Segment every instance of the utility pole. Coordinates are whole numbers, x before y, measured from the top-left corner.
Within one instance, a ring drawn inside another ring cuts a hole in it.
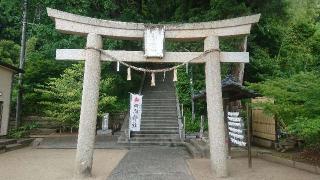
[[[24,68],[25,56],[26,42],[26,38],[27,20],[27,0],[24,0],[23,3],[23,13],[22,26],[21,45],[19,63],[19,68],[22,69]],[[21,116],[22,108],[21,103],[22,105],[23,84],[23,74],[21,73],[19,73],[18,84],[18,93],[16,105],[16,127],[19,127],[21,123]]]

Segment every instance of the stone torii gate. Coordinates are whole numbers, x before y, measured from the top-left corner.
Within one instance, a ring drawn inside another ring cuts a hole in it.
[[[56,54],[56,60],[85,60],[85,65],[82,98],[80,119],[75,168],[75,177],[86,177],[91,175],[96,126],[97,112],[99,93],[100,71],[101,73],[100,65],[101,61],[112,61],[116,60],[124,62],[183,63],[205,63],[208,120],[209,126],[210,152],[212,169],[215,173],[217,177],[225,177],[228,175],[227,164],[227,149],[222,98],[220,64],[222,62],[249,63],[249,52],[220,52],[219,47],[219,37],[234,36],[247,36],[250,32],[251,26],[259,21],[260,14],[218,21],[196,23],[174,24],[154,25],[138,23],[133,23],[103,20],[76,15],[53,9],[47,8],[47,13],[55,22],[56,29],[63,33],[83,35],[87,37],[86,49],[57,49]],[[102,50],[96,51],[102,48],[102,35],[109,38],[130,40],[137,39],[144,39],[145,51]],[[204,52],[163,52],[164,39],[179,41],[187,41],[204,40]],[[110,57],[106,56],[107,53]]]

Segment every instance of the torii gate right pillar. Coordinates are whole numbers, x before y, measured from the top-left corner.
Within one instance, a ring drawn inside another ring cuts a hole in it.
[[[224,117],[222,97],[221,76],[220,59],[219,44],[219,40],[218,36],[210,36],[205,39],[204,44],[204,50],[217,49],[217,51],[210,52],[206,57],[205,71],[206,79],[206,91],[208,119],[209,134],[210,148],[211,168],[215,173],[217,177],[225,177],[228,175],[227,164],[227,150],[225,132]]]

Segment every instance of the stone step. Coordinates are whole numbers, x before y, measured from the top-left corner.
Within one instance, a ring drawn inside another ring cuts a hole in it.
[[[153,90],[150,92],[159,93],[173,93],[174,95],[175,91],[173,90]],[[143,91],[146,92],[148,91]],[[144,90],[145,90],[145,89],[144,88]]]
[[[189,143],[184,143],[185,146],[187,150],[191,155],[193,158],[201,158],[203,157],[202,154],[193,144]]]
[[[155,131],[160,130],[166,131],[171,130],[169,131],[173,130],[176,130],[178,133],[179,128],[177,127],[160,127],[162,128],[156,127],[141,127],[140,130],[143,131],[152,131],[157,130]]]
[[[160,93],[151,92],[143,94],[143,97],[147,99],[149,97],[164,97],[169,98],[176,97],[176,96],[175,92],[169,93]]]
[[[174,98],[169,98],[171,99],[167,98],[159,99],[147,98],[143,98],[143,103],[167,103],[174,104],[176,103],[176,99]]]
[[[163,116],[153,117],[143,116],[142,118],[142,122],[158,122],[162,123],[167,122],[171,123],[172,122],[176,122],[177,124],[178,120],[177,116],[173,116],[169,117],[167,116]]]
[[[156,138],[164,138],[179,139],[180,137],[180,135],[178,134],[144,134],[133,132],[132,135],[132,137],[141,137]]]
[[[168,99],[166,98],[170,99],[174,99],[177,97],[175,95],[171,95],[159,94],[146,94],[148,95],[144,95],[143,98],[148,99],[156,99],[165,98]]]
[[[173,97],[169,98],[165,96],[164,96],[161,98],[144,98],[146,96],[143,96],[143,102],[144,101],[159,102],[164,101],[164,102],[168,101],[172,101],[172,102],[176,101],[176,98],[171,98]],[[164,97],[166,98],[163,98]]]
[[[168,121],[176,121],[177,123],[177,115],[173,115],[167,116],[163,115],[165,116],[142,116],[142,121],[159,121],[163,122]]]
[[[201,140],[197,139],[190,139],[190,144],[194,146],[204,159],[205,158],[210,158],[210,148],[208,144]]]
[[[158,121],[164,120],[162,121],[171,120],[177,120],[177,116],[178,118],[177,114],[167,115],[163,114],[165,115],[159,115],[155,116],[151,115],[142,115],[142,120],[160,120]]]
[[[13,139],[0,139],[0,146],[5,146],[10,144],[14,144],[17,143],[17,140]]]
[[[151,105],[147,104],[149,105],[143,105],[142,110],[144,111],[146,110],[151,111],[149,110],[157,111],[161,110],[165,111],[169,110],[167,111],[177,111],[177,107],[176,106],[172,106],[168,105],[167,107],[165,106],[159,106],[159,104],[151,104],[153,105],[149,104]]]
[[[161,130],[142,130],[136,133],[139,134],[178,134],[178,130],[165,130],[159,129]]]
[[[157,108],[157,106],[155,105],[151,105],[145,106],[145,104],[142,108],[143,113],[145,111],[149,112],[152,111],[159,113],[164,113],[171,112],[169,113],[175,112],[177,111],[176,106],[172,106],[166,107],[162,106]],[[163,110],[161,111],[158,110]]]
[[[163,129],[172,128],[178,128],[178,123],[164,124],[158,123],[160,124],[156,123],[142,123],[141,126],[141,128],[159,128],[157,129],[165,128]]]
[[[144,102],[142,105],[143,108],[150,106],[166,106],[171,107],[176,109],[177,105],[176,107],[176,102],[170,102],[172,103],[166,102]]]
[[[170,123],[164,124],[154,124],[150,123],[148,124],[142,123],[141,126],[141,128],[160,128],[173,127],[178,128],[178,123],[174,124],[175,123],[168,124]]]
[[[178,117],[177,119],[178,116],[173,114],[169,115],[168,114],[160,115],[145,114],[143,115],[142,116],[142,121],[147,120],[145,121],[151,120],[166,121],[177,121]]]
[[[174,92],[173,88],[166,86],[168,87],[159,87],[155,89],[153,89],[147,88],[143,89],[142,95],[153,94],[164,94],[162,95],[169,94],[174,94],[175,96],[175,90]],[[168,90],[165,92],[163,92],[159,91],[160,89],[161,91],[161,88]]]
[[[143,109],[142,116],[145,115],[150,115],[154,116],[161,115],[176,115],[177,117],[177,112],[175,111],[157,111],[155,110],[145,111]]]
[[[172,131],[170,130],[174,131],[172,130],[178,131],[178,127],[141,127],[141,131],[162,131],[160,130],[165,131]]]
[[[160,111],[169,112],[176,113],[177,109],[176,111],[176,107],[153,107],[145,106],[141,109],[145,112],[162,112]]]
[[[167,122],[165,121],[174,122],[178,122],[177,118],[178,117],[173,115],[171,116],[155,116],[157,117],[153,116],[142,116],[142,122],[147,121],[153,121],[158,122],[156,121],[163,122]]]
[[[171,104],[176,103],[176,98],[169,98],[165,96],[160,97],[162,98],[149,98],[149,97],[147,98],[143,97],[143,103],[173,103]]]
[[[0,154],[5,152],[6,146],[4,145],[0,145]]]
[[[18,144],[29,145],[33,142],[34,139],[32,138],[23,138],[25,139],[21,139],[17,140],[17,142]]]
[[[20,149],[27,146],[28,145],[16,143],[14,144],[12,144],[6,145],[6,153],[7,151],[11,151],[15,150]]]
[[[143,118],[141,122],[141,124],[176,124],[178,123],[177,119],[171,118],[173,119],[161,119],[163,118],[159,119],[148,119],[144,118],[146,119]]]
[[[58,130],[54,129],[42,128],[36,128],[38,129],[33,129],[30,134],[33,135],[48,135],[56,132]]]
[[[142,107],[147,108],[171,108],[175,109],[177,106],[174,104],[163,104],[153,103],[151,104],[145,105]]]
[[[143,108],[142,112],[142,116],[160,117],[173,117],[177,116],[177,112],[176,110],[164,109],[145,109]]]
[[[166,108],[164,107],[169,107],[176,110],[177,106],[176,107],[176,103],[172,103],[158,102],[148,103],[150,102],[143,104],[142,105],[143,109],[147,107],[151,107],[151,108],[155,107]]]
[[[154,145],[167,146],[182,146],[183,144],[183,142],[179,140],[177,141],[167,141],[163,142],[149,141],[145,141],[141,142],[137,141],[130,141],[130,145],[133,146],[150,146]]]
[[[151,80],[147,80],[146,84],[145,85],[143,90],[149,90],[162,91],[166,90],[169,91],[173,89],[174,88],[174,84],[169,82],[163,82],[163,79],[157,79],[156,77],[155,81],[156,79],[156,86],[150,86],[150,84]],[[165,87],[167,88],[164,88]]]
[[[179,138],[163,137],[159,136],[161,137],[150,137],[146,136],[148,137],[144,136],[146,137],[133,137],[132,136],[131,141],[142,141],[140,142],[145,141],[160,141],[164,142],[173,141],[180,141],[180,139]]]

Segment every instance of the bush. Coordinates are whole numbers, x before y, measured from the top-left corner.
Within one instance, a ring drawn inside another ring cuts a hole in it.
[[[320,143],[320,97],[320,75],[315,72],[311,72],[305,73],[303,72],[287,78],[277,78],[260,83],[250,84],[250,87],[258,91],[265,96],[272,98],[276,101],[274,103],[264,103],[262,105],[266,112],[274,114],[281,123],[286,131],[306,141],[307,145],[312,145]]]
[[[32,123],[26,124],[18,128],[10,130],[7,135],[8,138],[13,138],[15,139],[27,137],[30,134],[31,130],[35,129],[39,127],[39,124],[38,124],[34,122]]]

